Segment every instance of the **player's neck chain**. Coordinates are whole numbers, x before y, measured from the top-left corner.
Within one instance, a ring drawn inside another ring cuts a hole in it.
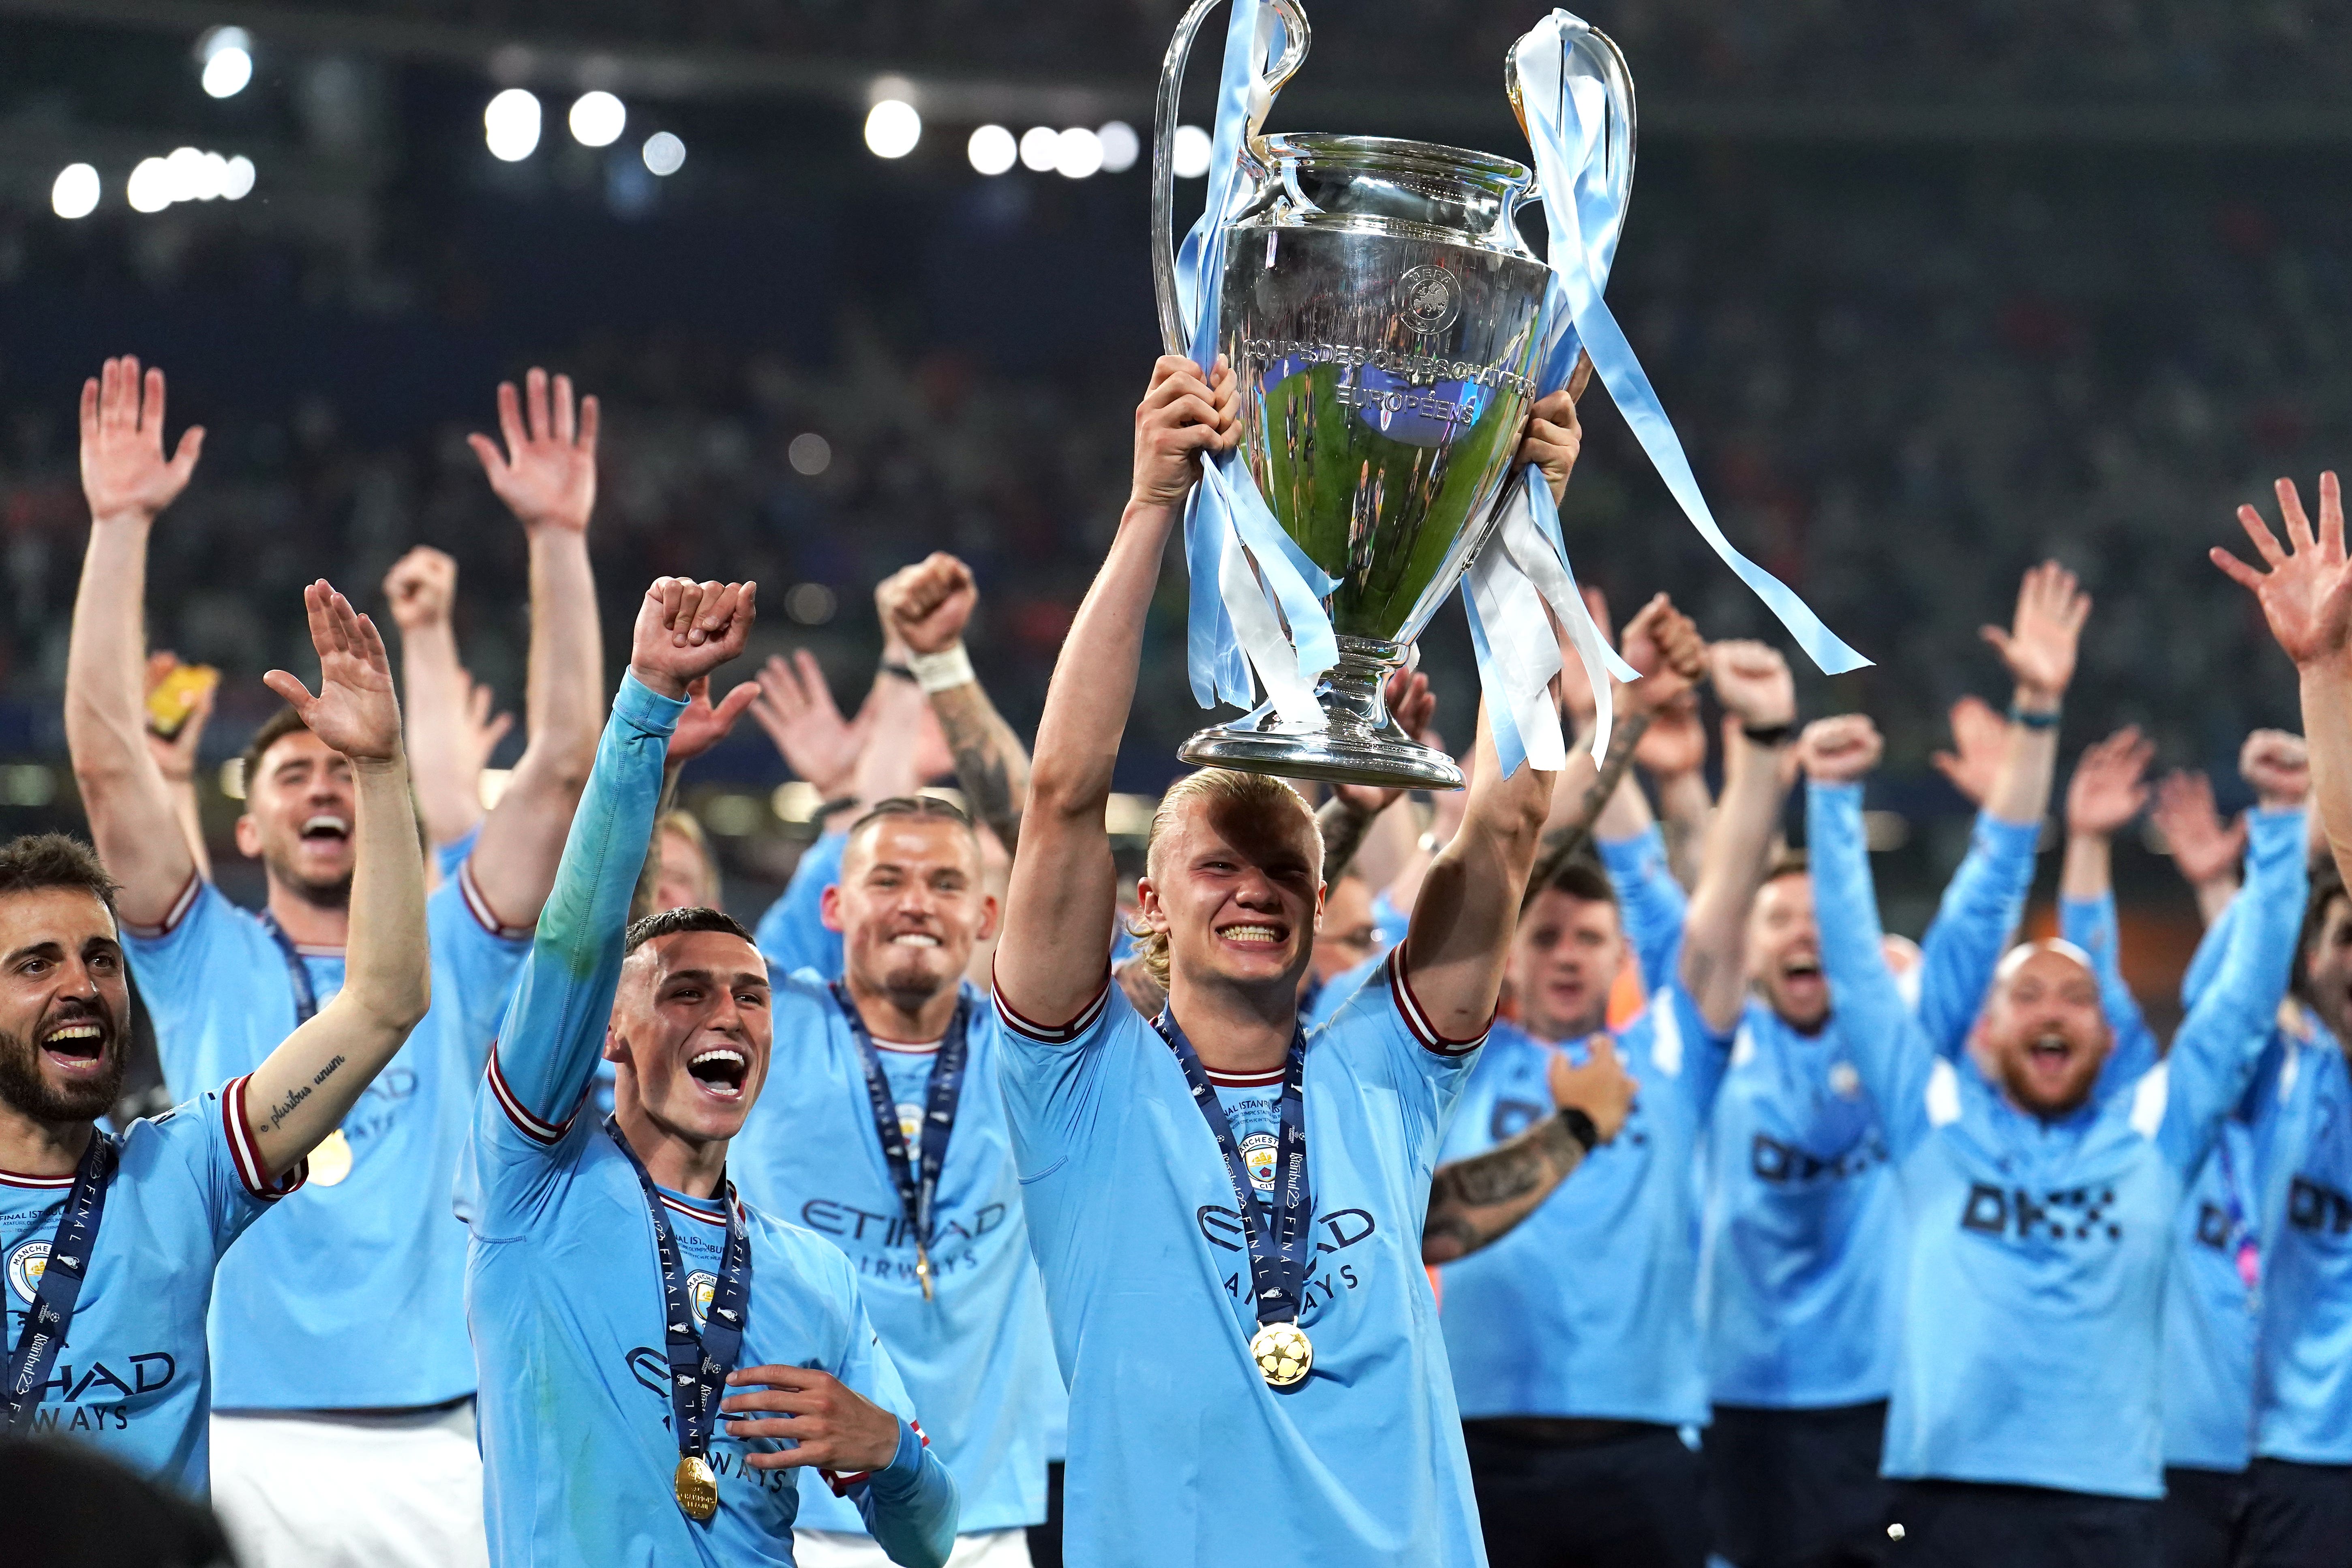
[[[58,1225],[52,1239],[31,1310],[7,1363],[5,1388],[0,1388],[0,1431],[15,1431],[28,1422],[66,1336],[86,1275],[117,1160],[116,1142],[105,1129],[92,1126],[90,1142],[80,1161]]]
[[[843,982],[835,980],[830,988],[846,1020],[860,1056],[869,1103],[879,1143],[898,1194],[903,1214],[917,1247],[917,1276],[926,1302],[935,1298],[929,1247],[934,1233],[936,1195],[960,1102],[961,1082],[968,1058],[970,998],[960,995],[951,1022],[931,1062],[918,1158],[910,1159],[893,1095],[874,1039]]]
[[[1304,1029],[1297,1029],[1287,1052],[1278,1105],[1277,1188],[1271,1222],[1262,1213],[1246,1164],[1214,1088],[1170,1009],[1152,1021],[1176,1058],[1197,1108],[1207,1123],[1223,1158],[1239,1208],[1246,1241],[1258,1328],[1250,1342],[1250,1352],[1266,1383],[1284,1389],[1303,1383],[1312,1367],[1312,1347],[1297,1321],[1311,1249],[1312,1199],[1303,1110]]]
[[[680,1456],[672,1482],[680,1510],[698,1523],[709,1521],[719,1509],[719,1490],[708,1452],[727,1377],[739,1357],[751,1280],[751,1260],[747,1230],[732,1188],[722,1173],[719,1190],[726,1218],[726,1237],[719,1279],[713,1290],[705,1327],[697,1333],[688,1276],[659,1193],[645,1165],[627,1142],[614,1116],[606,1116],[604,1128],[628,1160],[641,1185],[655,1234],[664,1296],[665,1334],[674,1432]]]

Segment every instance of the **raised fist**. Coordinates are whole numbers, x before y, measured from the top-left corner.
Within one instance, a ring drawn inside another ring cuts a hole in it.
[[[977,600],[976,585],[969,567],[958,558],[944,552],[934,552],[923,561],[904,568],[884,579],[876,591],[877,608],[887,632],[895,634],[913,653],[926,655],[943,652],[961,642]]]
[[[1868,715],[1848,714],[1819,720],[1807,726],[1799,742],[1798,759],[1810,781],[1825,784],[1845,784],[1859,781],[1876,766],[1884,752],[1884,741]]]
[[[393,620],[404,633],[449,620],[458,572],[453,557],[433,547],[421,545],[413,548],[394,563],[383,583]]]
[[[680,701],[688,699],[688,687],[741,652],[755,616],[755,583],[696,583],[689,579],[667,577],[655,580],[640,605],[633,637],[631,670],[647,688]]]
[[[2259,730],[2251,733],[2241,751],[2241,774],[2256,791],[2259,803],[2266,810],[2299,809],[2309,793],[2310,776],[2307,749],[2304,737],[2274,730]]]

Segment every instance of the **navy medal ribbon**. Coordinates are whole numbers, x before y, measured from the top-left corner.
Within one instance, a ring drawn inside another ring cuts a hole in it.
[[[877,1136],[918,1253],[917,1272],[925,1300],[934,1298],[929,1250],[934,1233],[936,1196],[960,1101],[961,1084],[969,1056],[970,997],[960,996],[951,1024],[934,1058],[928,1084],[919,1159],[909,1158],[893,1095],[872,1037],[845,988],[838,980],[830,985],[859,1050],[868,1098]]]
[[[8,1362],[5,1388],[0,1390],[0,1430],[15,1430],[28,1422],[64,1340],[83,1285],[117,1160],[116,1142],[105,1129],[92,1126],[90,1144],[80,1160],[26,1321]]]

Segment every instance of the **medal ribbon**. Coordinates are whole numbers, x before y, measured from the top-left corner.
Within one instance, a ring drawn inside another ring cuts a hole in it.
[[[26,1324],[9,1360],[5,1387],[0,1390],[0,1430],[15,1430],[27,1422],[67,1333],[84,1280],[117,1159],[115,1140],[103,1129],[93,1126],[90,1144],[79,1164]]]
[[[681,1458],[706,1458],[727,1374],[733,1369],[740,1352],[751,1279],[751,1262],[748,1236],[731,1184],[721,1180],[727,1232],[719,1276],[704,1331],[696,1333],[685,1268],[659,1191],[620,1131],[615,1117],[606,1116],[604,1128],[628,1160],[640,1183],[654,1227],[664,1294],[666,1350],[669,1370],[674,1433]]]
[[[919,1167],[909,1158],[893,1096],[876,1046],[843,983],[836,981],[830,985],[858,1047],[876,1130],[906,1217],[924,1265],[924,1289],[929,1297],[928,1256],[933,1232],[936,1194],[959,1104],[961,1083],[968,1058],[970,998],[960,997],[952,1022],[933,1059],[929,1080]]]
[[[287,967],[293,992],[298,1026],[310,1021],[317,1013],[316,993],[303,960],[296,945],[270,912],[265,910],[259,918],[259,922],[279,949]]]
[[[1297,1321],[1311,1250],[1312,1202],[1303,1110],[1304,1030],[1296,1033],[1288,1053],[1279,1101],[1278,1183],[1273,1236],[1269,1241],[1251,1179],[1223,1106],[1192,1047],[1168,1011],[1152,1021],[1175,1056],[1193,1099],[1223,1155],[1239,1206],[1245,1237],[1257,1319],[1261,1326]]]
[[[2241,1198],[2239,1184],[2225,1138],[2217,1138],[2213,1146],[2224,1183],[2228,1231],[2224,1240],[2231,1251],[2233,1263],[2242,1284],[2251,1293],[2258,1287],[2261,1270],[2259,1247]]]

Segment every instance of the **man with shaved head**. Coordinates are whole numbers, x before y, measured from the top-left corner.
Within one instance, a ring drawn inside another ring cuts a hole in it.
[[[1883,1473],[1895,1482],[1901,1562],[1965,1568],[2106,1568],[2156,1563],[2164,1436],[2160,1395],[2164,1285],[2174,1244],[2173,1216],[2226,1116],[2250,1086],[2285,988],[2305,890],[2301,799],[2265,794],[2252,819],[2245,917],[2162,1064],[2103,1081],[2115,1038],[2087,954],[2065,942],[2026,944],[2006,955],[1958,1058],[1941,1058],[1904,1002],[1885,961],[1863,829],[1861,782],[1883,749],[1870,721],[1855,714],[1811,725],[1799,750],[1809,781],[1808,833],[1824,967],[1889,1149],[1906,1217],[1897,1283],[1904,1330],[1888,1415]]]

